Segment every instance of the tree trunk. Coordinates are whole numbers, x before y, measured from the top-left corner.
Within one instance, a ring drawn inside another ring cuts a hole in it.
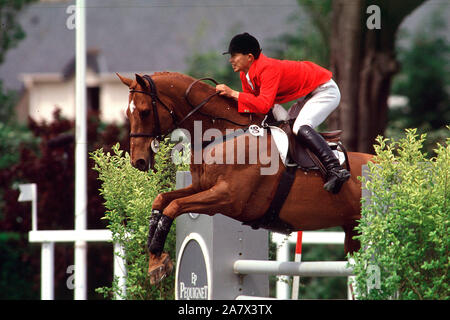
[[[387,122],[387,99],[389,95],[392,77],[399,69],[398,63],[395,57],[395,34],[402,20],[425,0],[396,1],[384,0],[373,1],[365,0],[334,0],[333,4],[332,31],[330,43],[331,52],[330,57],[330,62],[334,77],[341,91],[341,105],[331,116],[328,125],[333,129],[340,128],[344,130],[342,138],[344,143],[349,150],[372,153],[376,136],[384,133]],[[373,13],[366,13],[367,7],[374,4],[380,8],[381,29],[369,29],[366,23]]]

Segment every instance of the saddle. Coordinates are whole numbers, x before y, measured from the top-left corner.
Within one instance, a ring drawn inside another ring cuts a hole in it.
[[[319,170],[323,177],[325,177],[326,172],[325,168],[316,155],[305,146],[298,142],[292,130],[293,124],[306,100],[306,99],[296,103],[287,111],[280,105],[275,105],[265,121],[270,126],[276,126],[283,130],[287,134],[289,143],[288,149],[288,153],[286,161],[286,166],[295,166],[305,171],[315,170]],[[349,163],[346,149],[345,149],[340,140],[342,130],[333,130],[335,131],[323,132],[318,132],[328,143],[331,149],[339,151],[343,153],[345,158],[345,165],[347,166],[347,170],[350,171]]]
[[[287,134],[289,143],[288,152],[286,159],[286,169],[282,174],[276,191],[268,209],[262,217],[255,220],[242,223],[248,225],[254,229],[263,228],[276,232],[286,234],[290,234],[295,228],[279,218],[279,214],[290,191],[295,178],[297,168],[307,171],[314,170],[319,170],[325,180],[326,172],[325,167],[314,153],[298,142],[292,131],[292,126],[307,98],[296,103],[287,112],[281,105],[275,105],[271,112],[264,121],[268,126],[277,126]],[[347,153],[340,140],[342,129],[329,132],[324,132],[320,133],[329,144],[332,150],[335,149],[343,152],[345,159],[345,164],[350,172],[350,168]]]

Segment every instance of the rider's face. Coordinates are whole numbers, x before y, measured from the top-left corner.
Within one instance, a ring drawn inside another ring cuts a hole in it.
[[[254,56],[251,54],[233,53],[230,58],[229,61],[232,67],[234,72],[241,72],[247,73],[250,67],[254,60]]]

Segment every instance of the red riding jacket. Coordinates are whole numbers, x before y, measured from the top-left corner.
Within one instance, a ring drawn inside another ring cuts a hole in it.
[[[238,112],[249,112],[266,114],[275,103],[283,103],[291,101],[307,95],[314,90],[320,85],[330,80],[332,76],[331,72],[309,61],[294,61],[273,59],[265,56],[261,53],[258,59],[253,62],[249,70],[249,76],[254,89],[248,83],[245,72],[240,73],[243,91],[239,93],[238,106]]]

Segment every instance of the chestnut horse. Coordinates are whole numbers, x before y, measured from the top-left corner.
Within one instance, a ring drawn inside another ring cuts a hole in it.
[[[201,121],[201,137],[209,129],[214,128],[225,134],[227,129],[243,129],[252,124],[260,125],[263,120],[263,115],[238,113],[236,101],[215,94],[215,88],[185,75],[177,73],[161,72],[150,76],[141,76],[137,74],[135,79],[130,79],[117,74],[123,83],[130,89],[127,113],[131,128],[130,139],[131,164],[142,171],[152,167],[156,140],[178,128],[186,129],[194,138],[196,121]],[[192,184],[186,188],[157,195],[153,203],[149,234],[149,273],[152,284],[158,282],[173,268],[167,253],[163,253],[164,243],[173,219],[184,213],[192,212],[211,215],[220,213],[244,223],[254,221],[263,216],[267,210],[277,189],[282,174],[287,168],[281,163],[273,174],[261,174],[261,170],[273,164],[259,160],[255,163],[233,164],[207,163],[203,160],[199,163],[191,163]],[[338,195],[323,190],[323,179],[317,172],[297,170],[292,187],[279,213],[279,218],[294,230],[315,230],[337,226],[341,226],[345,232],[345,253],[359,250],[360,243],[352,237],[357,234],[354,229],[360,216],[361,183],[357,177],[361,175],[362,166],[370,160],[372,155],[360,153],[348,152],[351,171],[351,177],[343,186]],[[249,134],[244,134],[211,147],[209,152],[217,158],[226,158],[227,144],[243,139],[248,139]],[[268,138],[266,151],[271,160],[281,162],[279,155],[272,157],[272,140]],[[248,154],[255,148],[255,144],[246,143],[244,152]],[[189,87],[189,97],[184,96]],[[235,144],[230,150],[236,149]]]

